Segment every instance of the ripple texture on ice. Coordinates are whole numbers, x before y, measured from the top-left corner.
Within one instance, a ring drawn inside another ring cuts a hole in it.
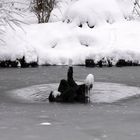
[[[124,84],[112,83],[99,82],[95,82],[92,90],[90,94],[90,101],[94,103],[111,103],[126,99],[128,99],[135,96],[139,96],[140,94],[140,88],[138,87],[128,86]],[[8,95],[12,98],[19,101],[28,102],[44,102],[48,100],[48,97],[51,91],[53,90],[57,90],[58,86],[58,83],[51,83],[53,84],[48,84],[36,85],[24,88],[13,90],[8,92]]]

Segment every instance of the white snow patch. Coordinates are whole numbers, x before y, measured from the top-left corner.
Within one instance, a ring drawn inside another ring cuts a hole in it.
[[[50,126],[52,124],[49,122],[43,122],[41,123],[40,124],[40,125],[45,126]]]
[[[73,22],[77,25],[88,23],[90,27],[91,26],[107,23],[109,23],[111,24],[116,21],[121,20],[123,19],[123,15],[119,6],[116,0],[108,0],[104,1],[100,0],[81,0],[74,2],[68,9],[65,15],[65,19],[69,24],[69,22]]]
[[[85,64],[85,59],[88,58],[95,59],[93,60],[97,61],[105,57],[111,58],[114,63],[116,63],[118,59],[122,59],[136,61],[140,62],[139,35],[140,37],[140,23],[135,21],[129,21],[124,22],[118,22],[111,25],[107,25],[101,26],[92,30],[86,27],[82,29],[76,27],[71,24],[70,25],[61,22],[44,24],[27,26],[24,27],[24,31],[18,29],[18,30],[14,31],[8,30],[5,38],[7,43],[6,46],[1,47],[0,55],[0,59],[15,59],[21,57],[25,55],[27,62],[39,60],[39,64],[64,65],[68,65],[68,59],[72,59],[74,65],[77,64]]]
[[[98,61],[104,57],[109,58],[114,64],[120,59],[130,60],[134,62],[136,61],[140,64],[140,51],[139,47],[140,27],[140,22],[134,20],[130,21],[124,20],[130,17],[133,9],[133,1],[129,0],[104,0],[106,1],[98,0],[74,0],[66,2],[66,0],[62,3],[63,15],[65,10],[67,11],[62,19],[72,24],[60,22],[49,23],[43,24],[33,24],[26,26],[22,26],[23,30],[18,28],[14,31],[9,28],[5,29],[5,35],[4,40],[6,41],[6,45],[0,47],[0,60],[5,60],[9,59],[14,60],[17,58],[20,58],[24,55],[27,62],[36,61],[38,60],[40,65],[42,64],[61,65],[68,65],[68,60],[72,59],[74,65],[79,64],[85,64],[85,59],[90,58],[95,60],[95,62]],[[65,4],[68,8],[65,9]],[[77,27],[81,25],[82,28]]]
[[[84,83],[88,86],[91,87],[89,86],[93,86],[94,82],[94,75],[92,74],[88,74],[86,78]]]

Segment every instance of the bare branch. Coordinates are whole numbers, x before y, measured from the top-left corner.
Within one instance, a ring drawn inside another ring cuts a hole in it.
[[[4,27],[7,26],[11,27],[14,31],[15,30],[15,26],[17,26],[21,28],[22,30],[21,23],[24,23],[25,25],[25,23],[15,18],[15,15],[22,17],[24,17],[23,14],[14,7],[16,2],[15,2],[11,0],[10,1],[8,0],[0,0],[0,36],[1,34],[0,39],[0,43],[3,43],[4,42],[2,38],[5,32],[4,31]]]
[[[33,13],[34,11],[34,13],[37,17],[38,19],[38,23],[43,23],[48,22],[52,11],[57,4],[58,2],[58,0],[32,0],[31,5],[31,9]]]

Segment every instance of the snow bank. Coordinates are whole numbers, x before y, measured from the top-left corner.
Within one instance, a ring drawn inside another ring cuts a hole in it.
[[[65,19],[67,23],[71,23],[72,22],[77,25],[80,26],[86,24],[87,24],[91,27],[101,25],[99,24],[104,24],[108,23],[111,24],[117,21],[122,20],[130,15],[132,11],[132,8],[133,4],[130,5],[130,1],[128,0],[127,2],[125,1],[107,0],[105,1],[99,0],[79,0],[75,2],[68,8],[68,9],[65,15]]]
[[[132,61],[140,63],[140,51],[139,46],[140,26],[140,22],[134,20],[130,21],[125,20],[127,16],[129,17],[132,11],[132,5],[131,0],[125,1],[127,0],[108,0],[104,1],[98,0],[78,0],[80,1],[73,0],[71,3],[69,0],[69,7],[64,17],[65,22],[57,22],[42,24],[35,24],[27,25],[22,27],[23,29],[18,28],[14,31],[8,28],[5,30],[6,32],[5,38],[6,44],[5,46],[1,46],[0,55],[0,60],[4,60],[9,59],[15,60],[16,58],[20,58],[24,55],[27,62],[38,61],[40,65],[44,64],[57,65],[67,65],[69,60],[72,59],[74,65],[81,64],[85,64],[85,59],[94,59],[95,63],[104,58],[108,59],[115,65],[119,59],[123,59]],[[126,6],[127,1],[128,5]]]
[[[50,17],[49,22],[53,22],[62,21],[65,13],[67,9],[73,0],[65,0],[61,1],[58,1],[57,5],[55,6],[51,13]]]
[[[69,59],[73,59],[73,64],[85,64],[85,59],[89,58],[98,61],[104,57],[110,58],[114,65],[119,59],[122,59],[136,61],[136,60],[140,62],[139,35],[140,37],[140,23],[135,21],[118,22],[111,25],[107,25],[101,26],[92,30],[88,27],[82,28],[77,27],[72,24],[68,24],[60,22],[36,25],[32,25],[24,27],[24,31],[20,29],[16,31],[8,30],[5,39],[7,43],[6,46],[1,47],[0,55],[0,59],[14,59],[25,55],[26,61],[30,62],[31,61],[35,61],[39,58],[39,64],[63,65],[67,65]]]
[[[122,13],[124,18],[127,19],[128,19],[132,18],[133,12],[132,13],[134,6],[134,1],[136,0],[117,0],[117,2]]]

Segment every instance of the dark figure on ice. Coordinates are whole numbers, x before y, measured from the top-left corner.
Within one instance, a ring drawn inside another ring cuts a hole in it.
[[[60,82],[60,84],[58,88],[58,91],[52,91],[49,96],[49,101],[52,102],[81,102],[85,103],[89,101],[89,95],[88,95],[91,89],[92,89],[94,78],[92,74],[89,74],[86,79],[84,84],[79,85],[74,81],[73,76],[73,68],[71,64],[72,63],[70,60],[69,65],[69,66],[67,74],[67,80],[63,79]]]

